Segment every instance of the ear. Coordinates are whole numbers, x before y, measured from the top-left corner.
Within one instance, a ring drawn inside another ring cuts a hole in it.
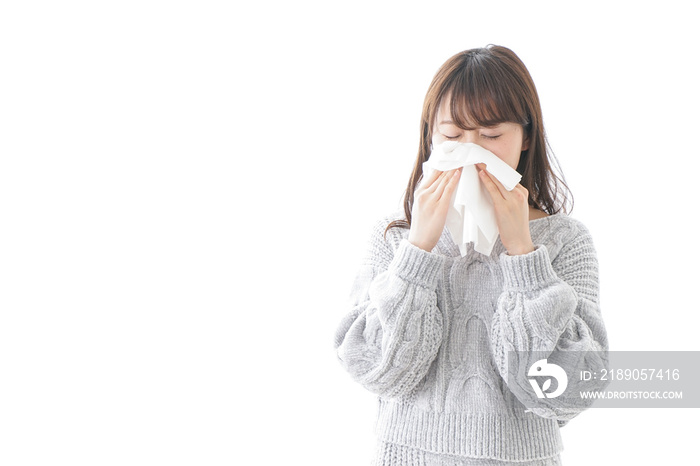
[[[524,130],[523,132],[523,139],[521,151],[525,151],[529,149],[530,140],[529,135],[527,132],[526,134]]]

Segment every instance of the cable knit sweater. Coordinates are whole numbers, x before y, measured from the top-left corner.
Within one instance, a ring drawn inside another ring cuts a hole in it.
[[[499,239],[489,257],[470,249],[464,258],[446,228],[434,249],[429,253],[408,242],[408,228],[391,228],[384,239],[384,230],[390,221],[404,216],[398,211],[375,224],[350,294],[350,309],[337,327],[334,344],[340,364],[358,382],[379,397],[375,432],[382,443],[428,453],[473,461],[525,462],[557,457],[563,448],[559,429],[585,408],[562,409],[551,399],[538,399],[509,378],[506,357],[519,358],[508,363],[521,367],[518,373],[524,373],[538,358],[555,350],[607,352],[608,342],[598,300],[598,263],[590,234],[580,222],[562,213],[529,221],[535,252],[510,257]],[[576,370],[597,369],[585,366],[602,361],[582,360]],[[521,401],[525,395],[537,406],[527,410]]]

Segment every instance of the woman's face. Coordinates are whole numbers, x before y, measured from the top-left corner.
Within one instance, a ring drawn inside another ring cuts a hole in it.
[[[492,152],[514,169],[517,169],[521,151],[527,150],[527,143],[524,139],[522,126],[516,123],[506,122],[490,127],[475,126],[467,130],[460,128],[451,120],[450,99],[448,95],[439,107],[436,120],[433,125],[433,144],[439,144],[445,141],[457,141],[463,143],[474,143]]]

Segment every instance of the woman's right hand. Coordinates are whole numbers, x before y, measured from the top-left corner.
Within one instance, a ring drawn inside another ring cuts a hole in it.
[[[411,214],[412,218],[408,241],[419,248],[429,252],[434,248],[441,236],[445,225],[447,213],[450,206],[450,201],[461,174],[462,167],[444,172],[435,170],[421,185],[415,192]]]

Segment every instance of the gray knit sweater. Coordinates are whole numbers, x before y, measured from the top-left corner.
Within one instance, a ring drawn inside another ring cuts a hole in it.
[[[464,258],[446,228],[434,249],[429,253],[407,242],[408,228],[392,228],[382,237],[389,222],[403,217],[399,211],[375,223],[360,269],[351,289],[349,309],[337,329],[334,343],[339,361],[352,378],[379,397],[375,432],[380,440],[441,455],[519,462],[555,457],[563,449],[559,429],[583,409],[558,409],[551,399],[535,399],[538,407],[527,410],[518,397],[526,396],[508,380],[506,359],[512,350],[524,352],[514,364],[529,368],[541,355],[560,350],[607,352],[608,342],[598,300],[598,263],[590,234],[580,222],[562,213],[529,221],[535,252],[509,257],[499,239],[489,257],[470,249]],[[580,370],[589,369],[582,360]]]

